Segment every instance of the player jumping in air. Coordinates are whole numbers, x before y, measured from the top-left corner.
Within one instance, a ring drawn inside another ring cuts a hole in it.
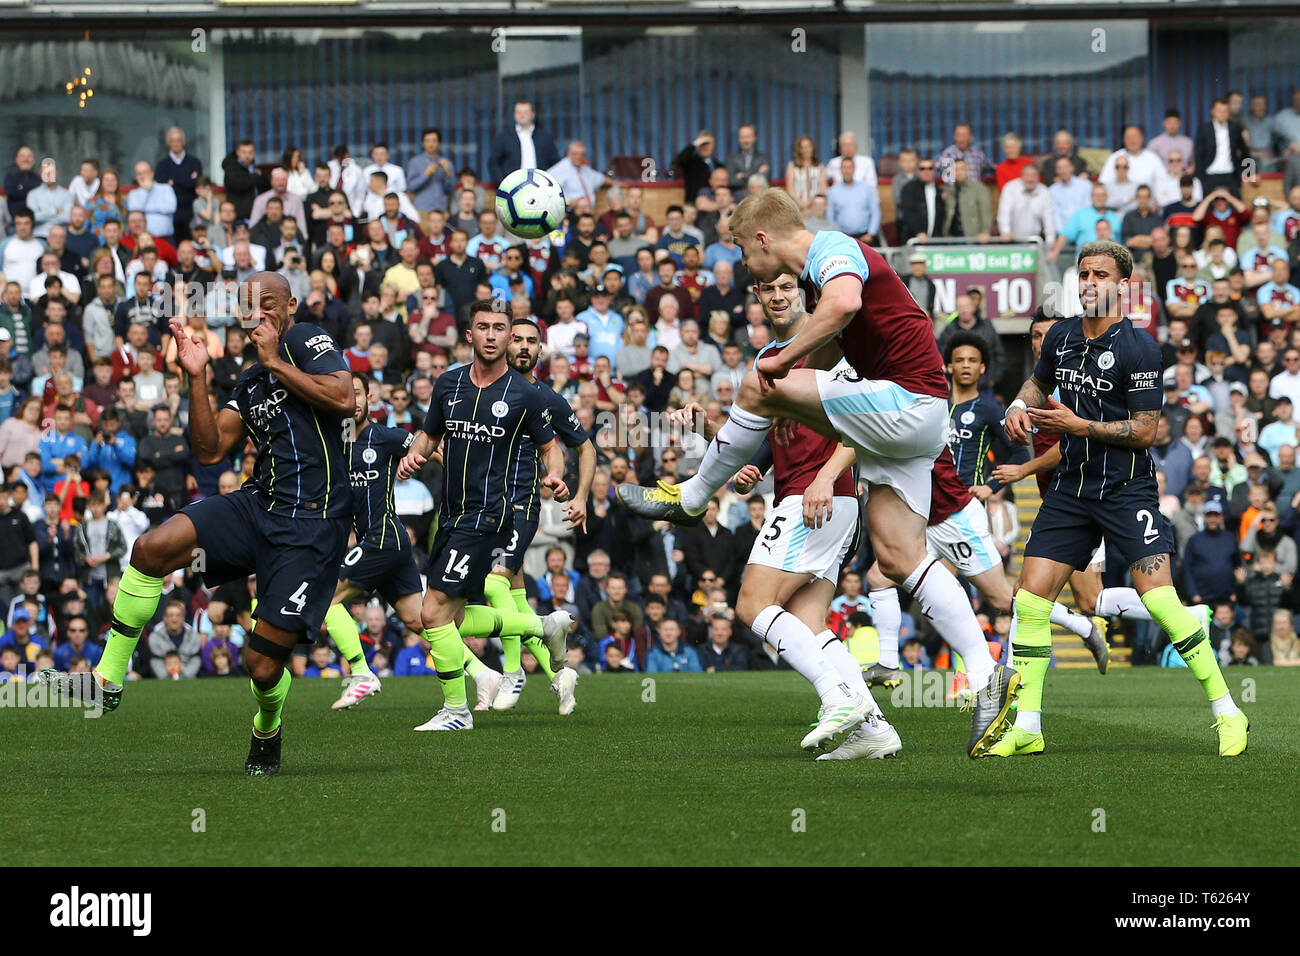
[[[524,557],[537,531],[539,502],[539,471],[537,450],[525,433],[518,456],[512,461],[509,474],[511,500],[513,509],[513,531],[505,551],[497,556],[483,587],[489,605],[498,609],[533,614],[527,600],[522,571]],[[585,527],[587,499],[596,467],[596,450],[567,402],[545,383],[538,382],[534,373],[541,351],[540,328],[530,319],[513,320],[507,354],[510,366],[523,376],[542,398],[545,417],[558,438],[566,447],[579,449],[578,486],[564,513],[570,528]],[[503,674],[490,706],[497,711],[514,707],[526,682],[521,662],[521,635],[502,631]],[[553,670],[555,662],[538,637],[530,636],[525,642],[551,683],[562,716],[574,710],[577,672],[566,665]],[[475,658],[471,663],[467,657],[466,669],[481,690],[491,685],[485,680],[491,670]]]
[[[736,611],[743,624],[757,631],[811,684],[821,700],[817,725],[803,739],[802,746],[811,750],[844,731],[851,731],[836,750],[820,755],[817,760],[891,757],[903,749],[898,734],[879,710],[864,681],[859,664],[844,644],[825,626],[843,560],[857,540],[860,512],[852,470],[856,454],[808,427],[797,424],[776,434],[737,475],[735,489],[746,494],[771,466],[775,482],[775,505],[755,540],[742,579]],[[786,274],[753,287],[779,342],[787,342],[797,334],[807,318],[795,276]],[[701,407],[693,403],[673,415],[686,423],[704,421]],[[703,435],[712,441],[717,427],[705,421]],[[831,462],[838,449],[842,458]]]
[[[1076,604],[1084,615],[1092,615],[1104,638],[1107,619],[1115,616],[1150,621],[1152,617],[1134,588],[1126,587],[1103,588],[1101,575],[1105,568],[1105,539],[1099,542],[1086,568],[1074,571],[1069,578],[1070,588]],[[1061,459],[1060,435],[1039,430],[1032,434],[1034,458],[1021,464],[1005,463],[997,466],[993,474],[995,479],[1009,485],[1035,474],[1041,495],[1045,498]],[[1036,363],[1040,358],[1043,338],[1058,318],[1039,306],[1031,321],[1030,334],[1031,350]],[[1194,605],[1191,610],[1208,621],[1211,611],[1207,605]],[[1051,623],[1069,626],[1059,615],[1054,604]],[[1011,637],[1015,635],[1018,622],[1013,611]]]
[[[944,359],[951,378],[949,452],[935,461],[930,522],[926,532],[929,553],[943,558],[982,593],[996,611],[1012,612],[1012,593],[982,502],[1003,486],[992,472],[993,461],[1028,459],[1027,449],[1006,444],[1001,427],[1005,412],[997,400],[979,395],[978,383],[988,363],[986,340],[977,333],[958,332],[947,344]],[[873,622],[880,636],[880,661],[867,672],[867,682],[892,686],[900,681],[898,650],[901,615],[897,590],[874,565],[867,574]],[[1083,639],[1104,675],[1109,657],[1102,619],[1090,619],[1055,602],[1051,614],[1051,622],[1066,627]],[[990,450],[997,456],[990,462]]]
[[[544,638],[554,672],[564,667],[567,635],[574,621],[565,611],[540,618],[534,614],[466,604],[484,599],[484,585],[498,554],[506,553],[514,528],[509,472],[519,460],[526,435],[545,464],[546,474],[540,480],[562,502],[570,496],[563,480],[564,455],[545,414],[547,405],[540,391],[506,362],[511,321],[489,299],[472,302],[469,339],[473,352],[472,363],[439,376],[425,422],[398,468],[398,479],[405,479],[418,470],[441,439],[444,476],[438,529],[432,546],[430,569],[421,614],[424,640],[428,641],[444,694],[443,708],[417,730],[444,731],[473,729],[473,718],[466,701],[463,635],[511,634]]]
[[[1045,333],[1036,369],[1009,408],[1005,424],[1008,440],[1028,445],[1033,431],[1061,434],[1061,460],[1026,545],[1021,582],[1016,594],[1017,628],[1012,643],[1012,660],[1026,677],[1014,728],[990,751],[1000,757],[1038,753],[1044,749],[1041,721],[1042,694],[1051,651],[1050,606],[1075,568],[1085,567],[1103,535],[1128,565],[1142,603],[1168,635],[1209,698],[1221,756],[1235,756],[1246,750],[1249,724],[1228,691],[1208,636],[1208,622],[1183,606],[1173,586],[1171,574],[1172,533],[1158,506],[1154,464],[1148,449],[1154,441],[1162,398],[1160,350],[1154,340],[1124,317],[1123,304],[1132,267],[1131,253],[1123,246],[1107,240],[1084,244],[1077,259],[1082,316],[1057,322]],[[1061,402],[1049,396],[1058,388]]]
[[[925,531],[930,509],[931,468],[946,444],[948,388],[931,321],[877,251],[839,232],[809,233],[793,200],[783,190],[771,188],[743,200],[731,217],[731,229],[755,281],[773,282],[783,273],[798,275],[807,300],[817,303],[797,336],[782,348],[761,356],[744,380],[729,419],[709,445],[696,475],[680,485],[662,484],[655,489],[622,484],[617,491],[621,502],[642,517],[692,525],[699,520],[711,495],[751,459],[776,417],[794,420],[829,438],[841,438],[856,451],[860,477],[868,485],[867,512],[874,551],[885,574],[909,592],[966,662],[972,693],[973,726],[967,753],[978,758],[1005,732],[1008,711],[1019,689],[1019,675],[993,661],[961,585],[942,563],[926,554]],[[798,363],[837,338],[844,360],[833,369],[795,368]],[[774,604],[756,617],[758,637],[783,609]]]
[[[226,406],[212,414],[205,371],[210,358],[200,336],[190,334],[178,316],[170,320],[180,363],[189,377],[190,435],[196,459],[205,466],[226,460],[250,438],[258,449],[254,475],[235,492],[198,501],[137,539],[115,601],[110,635],[100,662],[91,676],[46,672],[43,678],[70,696],[87,697],[101,688],[106,710],[119,706],[125,674],[144,625],[154,616],[166,575],[201,560],[206,581],[214,585],[256,573],[259,599],[254,627],[245,644],[244,661],[257,705],[246,771],[250,775],[277,774],[281,764],[281,716],[292,677],[285,665],[297,643],[317,632],[335,589],[337,571],[347,549],[352,502],[343,447],[343,423],[356,406],[351,376],[333,339],[318,326],[293,320],[297,304],[284,277],[263,271],[251,276],[241,291],[241,322],[257,349],[258,361],[245,367]]]

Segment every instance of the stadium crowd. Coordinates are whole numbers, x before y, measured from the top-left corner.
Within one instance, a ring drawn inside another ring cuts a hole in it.
[[[469,303],[490,296],[542,327],[549,354],[538,374],[570,402],[599,452],[586,530],[570,531],[544,489],[539,531],[525,562],[530,597],[542,613],[564,607],[580,619],[569,657],[579,671],[721,671],[778,667],[777,656],[737,622],[733,608],[747,556],[772,500],[770,478],[748,495],[723,490],[695,529],[644,522],[612,504],[614,484],[687,478],[703,451],[700,440],[663,425],[662,413],[697,401],[713,421],[725,417],[745,373],[772,335],[728,231],[728,214],[745,195],[778,182],[797,200],[811,229],[840,229],[878,246],[942,237],[988,242],[1037,236],[1062,268],[1085,241],[1113,237],[1134,251],[1140,289],[1128,312],[1165,350],[1165,405],[1156,446],[1164,512],[1175,526],[1182,594],[1215,607],[1213,639],[1225,664],[1300,664],[1298,561],[1300,330],[1300,111],[1300,88],[1285,109],[1229,93],[1188,133],[1172,108],[1158,133],[1128,126],[1114,152],[1084,156],[1064,129],[1036,156],[1014,132],[987,146],[964,124],[936,157],[909,150],[880,160],[890,183],[847,131],[824,162],[812,138],[801,137],[780,165],[748,124],[725,145],[704,130],[673,160],[685,197],[654,219],[642,184],[612,182],[577,139],[560,148],[523,101],[494,143],[487,171],[493,182],[516,167],[549,168],[571,203],[565,228],[540,240],[519,241],[504,231],[478,170],[454,167],[432,127],[413,156],[397,156],[379,142],[361,159],[341,145],[315,163],[292,147],[268,170],[247,140],[222,161],[219,189],[173,127],[161,159],[138,161],[126,176],[87,157],[69,181],[25,145],[17,151],[0,206],[0,426],[0,599],[6,603],[0,679],[16,679],[45,666],[86,669],[97,661],[118,580],[136,537],[200,496],[229,493],[253,472],[251,454],[206,468],[190,455],[186,390],[166,324],[175,313],[208,342],[215,401],[223,403],[253,354],[236,319],[237,284],[262,268],[280,272],[295,290],[299,320],[318,324],[337,340],[351,369],[371,374],[371,419],[411,430],[421,426],[438,375],[471,358],[464,337]],[[172,576],[134,663],[139,676],[176,679],[236,673],[257,581],[205,587],[201,559]],[[977,293],[957,296],[955,314],[938,314],[924,256],[910,256],[904,278],[941,337],[961,328],[986,335],[994,355],[985,387],[1012,395],[1020,383]],[[352,606],[378,675],[433,673],[424,645],[375,603]],[[442,476],[434,462],[396,488],[397,507],[426,566]],[[847,563],[829,625],[847,638],[870,621],[860,575],[871,562],[865,544]],[[324,639],[295,660],[306,676],[341,676],[338,658]],[[924,666],[942,649],[905,618],[904,667]],[[992,496],[993,525],[1009,552],[1019,532],[1009,491]],[[1242,179],[1281,172],[1286,200],[1242,199]],[[1134,662],[1161,660],[1161,641],[1139,627]],[[992,620],[989,638],[1005,640],[1006,620]],[[888,222],[880,198],[887,187],[895,216]],[[490,660],[495,649],[476,640],[474,651]]]

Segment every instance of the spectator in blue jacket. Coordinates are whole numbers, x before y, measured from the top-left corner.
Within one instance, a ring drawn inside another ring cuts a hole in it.
[[[81,655],[93,667],[97,665],[102,655],[102,647],[88,640],[89,636],[89,626],[86,618],[79,615],[69,618],[65,623],[62,634],[64,638],[53,652],[54,667],[63,671],[70,670],[72,659]]]
[[[1166,474],[1166,492],[1181,498],[1192,478],[1193,456],[1186,443],[1173,441],[1168,418],[1162,413],[1158,420],[1155,442],[1150,449],[1151,454],[1157,468]]]
[[[1184,555],[1184,591],[1195,604],[1210,604],[1233,600],[1236,584],[1234,574],[1241,561],[1235,535],[1225,529],[1223,504],[1215,499],[1206,503],[1204,511],[1205,528],[1190,537]]]
[[[422,645],[420,637],[408,632],[406,639],[408,643],[397,652],[393,662],[393,673],[397,676],[436,676],[436,669],[433,667],[431,657]]]
[[[650,673],[669,672],[703,672],[699,657],[694,648],[682,645],[680,638],[680,625],[673,618],[666,618],[659,624],[660,640],[647,654],[645,671]]]
[[[82,457],[83,466],[87,471],[98,468],[107,472],[110,478],[110,489],[114,498],[122,485],[131,481],[137,453],[137,443],[129,433],[121,429],[121,416],[115,408],[108,408],[100,418],[101,430]]]
[[[72,430],[73,418],[73,410],[61,404],[54,410],[54,426],[39,439],[38,448],[41,456],[43,489],[46,494],[52,494],[55,486],[62,476],[63,459],[70,454],[77,454],[81,460],[90,447],[84,438]]]

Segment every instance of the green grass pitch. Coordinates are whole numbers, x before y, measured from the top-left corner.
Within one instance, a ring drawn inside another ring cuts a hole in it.
[[[876,691],[905,742],[898,760],[816,763],[797,746],[816,708],[809,686],[795,674],[657,675],[650,703],[640,675],[583,677],[576,714],[560,719],[544,679],[532,678],[514,712],[478,714],[472,733],[413,733],[441,701],[435,679],[386,680],[382,695],[349,712],[331,712],[337,681],[296,680],[286,710],[284,768],[280,778],[245,778],[243,771],[253,704],[245,680],[131,684],[118,711],[93,721],[72,710],[0,709],[5,742],[0,759],[0,806],[25,850],[9,860],[30,865],[365,865],[615,864],[792,865],[1226,865],[1291,864],[1297,829],[1292,801],[1300,739],[1300,671],[1258,668],[1229,671],[1229,687],[1241,699],[1243,675],[1255,681],[1250,750],[1240,759],[1220,759],[1201,690],[1187,672],[1146,668],[1099,675],[1081,670],[1049,674],[1046,755],[974,762],[963,754],[970,721],[955,708],[895,708]]]

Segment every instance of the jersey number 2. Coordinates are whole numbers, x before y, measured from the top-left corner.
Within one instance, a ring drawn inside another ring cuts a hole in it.
[[[1135,517],[1144,525],[1143,536],[1144,544],[1149,544],[1156,540],[1159,536],[1160,532],[1155,526],[1153,513],[1150,510],[1144,509],[1137,512]]]

